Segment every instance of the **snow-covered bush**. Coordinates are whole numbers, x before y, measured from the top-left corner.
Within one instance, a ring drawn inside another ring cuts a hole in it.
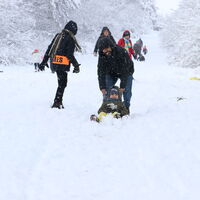
[[[169,53],[169,60],[170,62],[179,66],[186,67],[194,68],[200,66],[200,22],[199,24],[200,18],[200,1],[194,0],[182,0],[178,10],[175,11],[171,16],[166,19],[165,24],[162,35],[163,37],[163,44],[166,48]]]

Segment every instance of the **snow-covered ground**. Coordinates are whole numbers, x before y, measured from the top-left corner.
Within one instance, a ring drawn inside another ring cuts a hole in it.
[[[102,101],[102,97],[98,87],[96,68],[97,58],[91,55],[78,55],[78,59],[81,64],[81,73],[77,74],[69,73],[69,80],[64,96],[64,110],[50,109],[57,86],[56,75],[51,73],[48,68],[45,72],[35,73],[33,66],[20,66],[0,67],[4,72],[0,74],[0,89],[1,93],[0,108],[0,200],[117,200],[196,200],[200,198],[200,119],[200,82],[189,80],[190,76],[200,76],[199,72],[191,69],[176,68],[172,66],[168,66],[165,52],[159,46],[159,38],[156,32],[143,38],[149,49],[149,53],[146,57],[146,62],[140,63],[135,61],[135,68],[131,114],[129,118],[120,120],[114,119],[107,119],[101,124],[94,123],[89,121],[90,114],[96,113]]]

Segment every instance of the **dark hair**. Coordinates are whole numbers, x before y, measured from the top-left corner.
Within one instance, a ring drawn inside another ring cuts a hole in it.
[[[103,27],[100,35],[102,35],[100,36],[104,35],[104,31],[106,31],[106,29],[109,33],[110,36],[111,34],[111,33],[108,27]]]

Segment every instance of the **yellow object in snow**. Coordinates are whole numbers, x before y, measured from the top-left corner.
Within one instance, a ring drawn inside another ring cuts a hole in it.
[[[120,114],[118,112],[110,113],[100,112],[98,116],[99,121],[103,121],[101,120],[106,116],[110,114],[115,118],[116,118],[116,115]]]
[[[106,116],[108,114],[104,112],[100,112],[98,118],[101,122],[102,118]]]
[[[200,80],[200,78],[198,77],[190,77],[189,80]]]

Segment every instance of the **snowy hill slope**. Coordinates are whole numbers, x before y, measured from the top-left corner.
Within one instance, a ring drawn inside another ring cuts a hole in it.
[[[79,55],[78,59],[82,65],[80,74],[69,74],[69,80],[64,97],[65,110],[50,109],[57,85],[56,75],[50,73],[48,69],[44,72],[35,73],[33,66],[19,67],[1,67],[4,71],[0,76],[0,86],[1,96],[0,113],[0,199],[9,200],[67,200],[130,200],[134,199],[141,200],[178,200],[199,199],[200,170],[199,128],[200,118],[199,95],[200,82],[187,80],[191,76],[196,75],[194,70],[169,67],[166,63],[165,53],[159,47],[158,35],[154,33],[143,38],[149,48],[149,52],[144,63],[135,62],[133,96],[131,109],[132,113],[129,118],[120,120],[108,119],[100,125],[89,121],[90,114],[95,113],[100,105],[102,97],[98,89],[96,70],[97,59],[90,55]],[[177,101],[177,97],[183,97],[183,100]]]

